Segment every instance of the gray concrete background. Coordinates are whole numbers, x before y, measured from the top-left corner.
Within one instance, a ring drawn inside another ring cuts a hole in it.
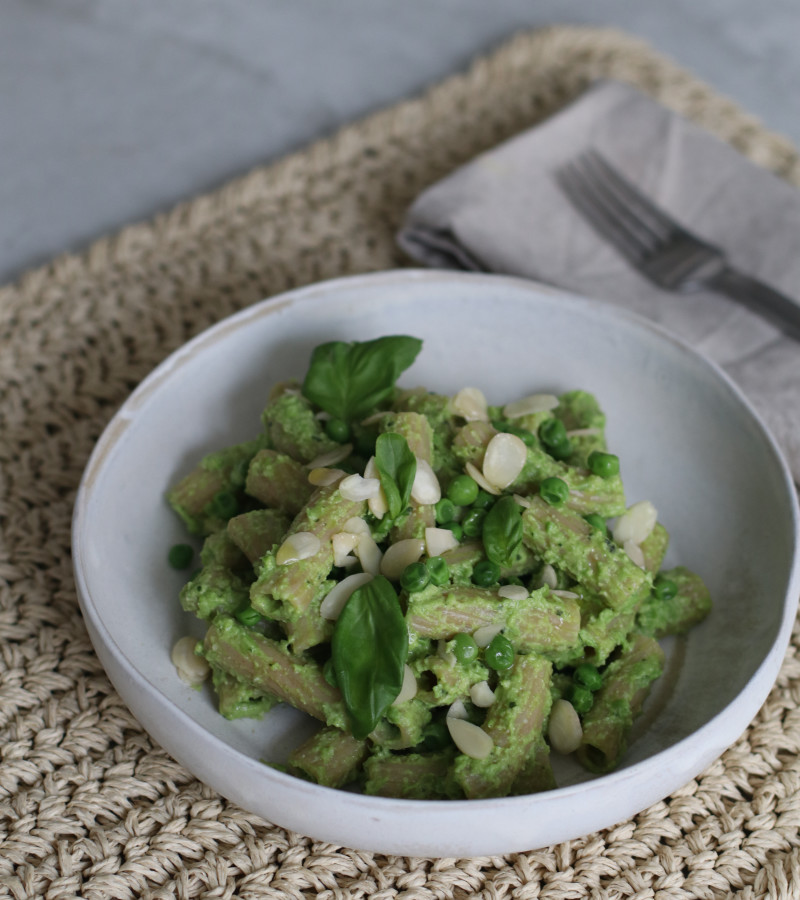
[[[141,220],[283,154],[467,66],[473,56],[489,50],[518,30],[561,23],[616,26],[638,35],[758,116],[768,127],[800,142],[800,0],[415,0],[0,0],[0,281],[5,281],[63,251],[79,249],[101,234]]]

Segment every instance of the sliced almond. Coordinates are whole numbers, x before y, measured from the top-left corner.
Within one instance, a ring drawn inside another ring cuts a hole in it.
[[[612,530],[614,540],[621,545],[630,540],[639,544],[647,538],[655,526],[657,519],[657,510],[651,502],[644,500],[631,505],[623,515],[617,520]]]
[[[473,478],[484,491],[493,495],[499,495],[501,490],[489,483],[480,470],[475,465],[468,461],[465,465],[465,472]]]
[[[380,569],[380,573],[390,580],[397,580],[408,565],[418,561],[425,551],[425,541],[421,539],[404,539],[389,546],[382,558]]]
[[[368,499],[368,507],[370,512],[379,520],[388,512],[388,502],[382,485],[377,493]],[[371,478],[380,480],[375,457],[371,456],[367,463],[363,474],[365,478]]]
[[[327,620],[336,620],[352,594],[360,587],[372,580],[373,576],[365,572],[348,575],[335,585],[323,599],[320,605],[320,615]]]
[[[569,754],[577,750],[580,745],[583,736],[581,723],[578,715],[571,703],[561,697],[553,703],[548,725],[548,738],[552,748],[562,754]]]
[[[568,590],[551,589],[552,595],[558,597],[562,599],[577,599],[581,596],[579,594]]]
[[[527,599],[529,595],[528,589],[521,585],[505,585],[500,587],[497,593],[499,597],[511,600],[520,601]]]
[[[339,483],[339,492],[346,500],[357,501],[367,500],[377,495],[381,488],[380,481],[375,478],[365,478],[358,474],[350,474]]]
[[[425,529],[425,540],[428,557],[440,556],[447,551],[457,547],[459,543],[452,531],[448,529],[430,527]]]
[[[359,535],[358,543],[355,549],[355,553],[359,560],[364,571],[374,575],[379,574],[382,557],[383,554],[377,544],[369,533]]]
[[[413,672],[407,664],[404,667],[404,674],[402,686],[400,692],[391,705],[396,706],[415,697],[417,692],[417,683]]]
[[[527,459],[527,448],[522,439],[515,435],[508,433],[499,433],[491,439],[486,449],[482,469],[485,479],[497,488],[502,490],[512,483],[520,474]]]
[[[503,416],[508,419],[518,418],[527,415],[551,410],[555,408],[559,405],[559,401],[558,397],[552,394],[544,393],[535,393],[527,396],[519,400],[506,404],[503,408]]]
[[[313,557],[321,548],[321,543],[318,537],[311,532],[301,531],[289,536],[282,544],[276,554],[276,564],[281,565],[287,565],[305,559]]]
[[[485,396],[479,388],[465,387],[452,398],[451,408],[454,414],[460,416],[468,421],[488,421],[488,405]]]
[[[198,642],[197,638],[186,636],[179,639],[172,648],[171,655],[171,660],[181,680],[192,687],[197,687],[207,678],[211,670],[206,660],[194,652]]]
[[[466,720],[469,717],[465,706],[462,700],[459,699],[453,702],[446,713],[447,718],[454,718]]]
[[[539,578],[540,586],[547,586],[553,589],[557,587],[558,581],[557,574],[553,566],[549,564],[545,564],[542,569]]]
[[[646,565],[644,554],[641,546],[632,540],[626,540],[622,545],[623,550],[635,565],[642,569],[644,569]]]
[[[358,516],[354,516],[345,521],[342,530],[354,534],[370,534],[369,526],[363,518]]]
[[[420,505],[431,505],[437,503],[441,498],[441,488],[437,477],[432,467],[428,462],[417,457],[416,462],[416,471],[410,497]]]
[[[350,554],[354,551],[359,539],[358,536],[349,532],[337,532],[332,537],[332,545],[334,556],[334,566],[341,567],[346,566],[351,558]]]
[[[474,632],[472,636],[479,648],[486,648],[496,636],[503,631],[505,624],[500,623],[480,627]]]
[[[352,453],[353,446],[350,442],[339,446],[330,451],[316,457],[304,466],[309,469],[330,467],[344,460]]]
[[[485,759],[491,752],[494,745],[493,740],[483,729],[466,720],[447,716],[446,721],[452,739],[459,750],[466,755],[475,759]]]
[[[470,687],[470,697],[474,705],[481,708],[487,708],[493,704],[496,698],[495,694],[490,687],[487,681],[484,680],[475,684]]]
[[[512,494],[514,501],[519,505],[524,508],[531,508],[531,503],[530,499],[519,494]]]
[[[309,473],[308,478],[309,483],[315,486],[329,486],[341,480],[347,473],[340,469],[323,467],[313,468]]]

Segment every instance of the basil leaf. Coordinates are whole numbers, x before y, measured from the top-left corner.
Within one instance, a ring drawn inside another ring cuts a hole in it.
[[[377,437],[375,453],[375,463],[388,504],[390,517],[394,519],[402,513],[408,505],[417,467],[416,458],[411,451],[405,438],[398,434],[387,432]]]
[[[302,389],[305,397],[333,416],[348,421],[364,416],[391,397],[396,380],[414,361],[422,346],[421,339],[405,336],[386,336],[369,341],[349,343],[338,341],[322,344],[314,349]]]
[[[519,548],[522,542],[523,531],[522,516],[522,509],[510,495],[504,495],[490,509],[483,521],[482,535],[486,556],[493,562],[501,566],[510,564],[514,554]]]
[[[376,726],[382,716],[400,692],[408,650],[408,632],[397,594],[389,581],[384,576],[378,576],[356,590],[347,601],[336,622],[332,638],[332,656],[334,673],[350,718],[352,734],[358,739],[364,739]]]

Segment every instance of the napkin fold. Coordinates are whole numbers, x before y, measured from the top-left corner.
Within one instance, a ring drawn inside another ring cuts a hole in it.
[[[413,204],[397,237],[399,245],[415,260],[434,267],[487,271],[530,278],[627,308],[663,326],[720,365],[744,391],[782,447],[796,483],[800,483],[800,344],[733,300],[705,291],[685,295],[662,291],[639,274],[579,216],[556,183],[555,170],[585,149],[593,146],[682,224],[726,251],[732,264],[800,302],[800,191],[744,158],[732,147],[626,84],[603,80],[548,120],[483,154],[423,192]]]

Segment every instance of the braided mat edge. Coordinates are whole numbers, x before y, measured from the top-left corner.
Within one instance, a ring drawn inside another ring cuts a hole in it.
[[[800,897],[800,637],[797,628],[777,684],[746,734],[701,776],[670,797],[614,828],[546,849],[496,858],[424,859],[381,856],[312,841],[248,814],[197,782],[150,740],[120,701],[93,652],[78,610],[70,563],[70,515],[82,469],[104,426],[135,385],[170,352],[213,322],[268,295],[321,279],[406,265],[393,240],[403,213],[419,192],[466,160],[557,110],[599,76],[628,81],[727,140],[757,162],[800,186],[800,156],[792,145],[641,42],[615,30],[557,26],[519,36],[422,96],[391,108],[148,223],[96,242],[84,255],[63,257],[0,291],[0,711],[0,896],[22,898],[299,898],[303,897],[438,900],[471,896],[523,900],[742,898]]]

